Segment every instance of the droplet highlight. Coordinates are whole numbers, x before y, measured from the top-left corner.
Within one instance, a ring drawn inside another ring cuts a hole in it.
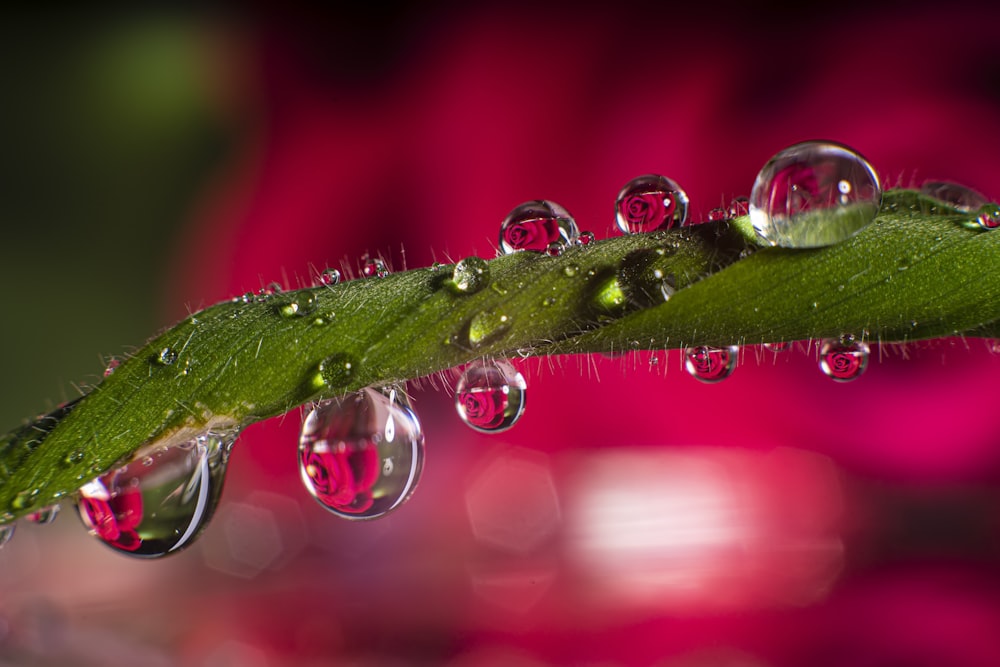
[[[700,346],[687,349],[685,355],[685,368],[692,377],[704,383],[715,383],[723,380],[730,376],[735,368],[738,352],[738,346],[730,346],[719,348],[704,346]]]
[[[758,236],[771,245],[792,248],[815,248],[842,242],[870,224],[875,218],[881,205],[882,191],[877,173],[865,158],[851,148],[831,142],[810,141],[795,145],[780,152],[769,161],[758,174],[750,196],[749,211],[751,222]]]
[[[616,200],[616,224],[623,234],[633,234],[646,233],[683,225],[687,221],[689,200],[683,189],[672,179],[656,174],[647,174],[631,180],[621,189]]]
[[[500,224],[499,243],[502,253],[507,254],[525,250],[540,252],[546,252],[552,242],[571,246],[578,240],[579,232],[576,222],[567,210],[554,202],[546,200],[534,200],[522,204],[513,209]]]
[[[172,347],[163,347],[154,357],[155,363],[162,366],[169,366],[174,364],[178,358],[178,354]]]
[[[490,271],[488,263],[480,257],[470,256],[459,261],[454,267],[450,285],[455,293],[466,295],[477,293],[490,284]]]
[[[468,365],[461,375],[455,389],[455,407],[462,421],[474,430],[486,433],[497,433],[510,429],[524,413],[526,401],[526,384],[522,375],[508,361],[481,361]]]
[[[820,350],[820,369],[828,377],[838,382],[847,382],[855,380],[863,374],[867,367],[870,353],[868,345],[848,334],[837,339],[831,339],[824,342]]]
[[[235,441],[236,432],[221,434],[209,432],[182,444],[148,449],[127,464],[87,483],[78,492],[77,508],[81,519],[87,529],[104,544],[121,553],[142,558],[155,558],[179,551],[193,543],[213,515],[221,493],[230,449]]]
[[[424,456],[424,439],[418,419],[399,392],[392,390],[387,394],[369,387],[359,392],[318,403],[303,420],[299,446],[299,467],[301,478],[307,490],[324,508],[341,517],[354,520],[378,518],[398,508],[411,496],[420,478]]]

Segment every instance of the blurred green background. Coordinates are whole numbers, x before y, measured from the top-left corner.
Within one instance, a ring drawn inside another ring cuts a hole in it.
[[[204,16],[150,11],[108,14],[91,11],[76,13],[7,13],[0,21],[0,80],[4,102],[0,104],[0,283],[7,289],[0,335],[0,371],[4,384],[0,429],[12,428],[22,420],[77,395],[73,385],[97,380],[107,359],[138,345],[168,323],[159,305],[170,288],[165,282],[167,262],[176,249],[177,233],[205,181],[224,158],[232,143],[213,103],[210,76],[205,70],[203,52],[212,43],[204,35],[213,23]]]

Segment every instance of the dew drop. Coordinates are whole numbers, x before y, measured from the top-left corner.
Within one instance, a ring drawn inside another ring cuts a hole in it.
[[[18,492],[12,500],[9,508],[15,512],[26,509],[32,505],[37,498],[40,492],[40,489],[34,488]]]
[[[8,543],[9,543],[13,536],[15,531],[15,524],[8,524],[0,526],[0,548],[2,548]]]
[[[235,431],[223,434],[211,432],[198,436],[188,443],[149,450],[129,463],[84,485],[78,492],[77,508],[82,521],[91,534],[116,551],[137,557],[154,558],[176,552],[190,545],[205,527],[213,514],[222,490],[228,455],[236,436]],[[145,465],[142,459],[148,456],[153,458],[153,465]]]
[[[52,505],[28,514],[25,518],[30,522],[40,525],[48,525],[55,521],[60,510],[60,505]]]
[[[584,231],[579,234],[576,243],[581,246],[586,246],[590,245],[594,243],[596,239],[595,234],[591,231]]]
[[[966,213],[975,212],[990,203],[982,194],[966,186],[957,183],[944,181],[926,181],[920,188],[921,193],[945,203],[953,208]]]
[[[384,393],[369,387],[359,392],[321,402],[308,413],[303,422],[299,446],[299,471],[306,489],[326,509],[339,516],[354,520],[378,518],[397,508],[410,497],[418,482],[423,467],[424,441],[420,423],[399,392]]]
[[[83,450],[75,450],[64,456],[63,463],[67,465],[74,465],[80,463],[84,459],[85,453]]]
[[[274,308],[278,314],[285,318],[302,317],[310,315],[315,309],[316,303],[316,296],[312,292],[306,291],[301,291],[288,294],[275,303]]]
[[[158,365],[167,366],[174,364],[177,360],[178,356],[177,352],[171,347],[164,347],[155,355],[154,360]]]
[[[502,312],[494,310],[486,310],[478,313],[472,317],[467,326],[467,339],[471,349],[475,349],[498,341],[509,332],[512,323],[511,318]]]
[[[726,213],[727,217],[731,219],[748,215],[750,210],[750,199],[744,196],[740,196],[732,199]]]
[[[758,235],[769,244],[792,248],[809,248],[826,246],[843,241],[871,223],[877,215],[882,199],[882,192],[876,172],[864,157],[848,147],[834,143],[811,141],[797,144],[778,153],[765,165],[756,178],[750,198],[749,212],[752,223]]]
[[[779,342],[764,343],[763,347],[768,350],[776,353],[781,352],[787,351],[791,347],[791,343],[783,341]]]
[[[976,222],[982,228],[988,230],[992,230],[1000,227],[1000,207],[994,204],[987,204],[978,211]]]
[[[456,293],[468,295],[478,292],[487,286],[490,281],[490,271],[488,263],[482,258],[475,256],[470,256],[459,261],[454,268],[450,285]]]
[[[362,275],[366,278],[371,278],[375,277],[379,278],[383,278],[389,275],[390,271],[383,260],[379,258],[369,258],[364,261],[362,268]]]
[[[324,385],[334,389],[346,386],[350,381],[357,369],[357,364],[352,356],[344,353],[339,353],[326,358],[319,364],[319,374]]]
[[[338,269],[332,268],[327,268],[319,275],[316,282],[320,285],[337,285],[341,280],[341,273]]]
[[[730,218],[726,209],[721,207],[717,207],[710,210],[707,215],[707,220],[711,222],[716,222],[726,220]]]
[[[545,200],[534,200],[519,205],[508,214],[501,224],[499,235],[500,248],[505,255],[524,250],[545,252],[551,243],[558,242],[570,245],[575,243],[580,235],[575,221],[568,211],[554,202]]]
[[[558,257],[562,255],[564,251],[566,246],[562,242],[556,241],[551,243],[546,247],[545,252],[548,256],[553,257]]]
[[[460,377],[455,392],[455,403],[457,411],[463,422],[475,430],[486,433],[495,433],[504,431],[512,427],[524,413],[526,397],[526,384],[522,375],[507,361],[480,362],[468,365]]]
[[[718,348],[703,346],[686,349],[685,358],[685,367],[688,373],[698,380],[705,383],[715,383],[725,379],[731,375],[735,367],[738,351],[738,346],[730,346]]]
[[[866,369],[869,358],[869,348],[866,343],[856,340],[852,335],[846,335],[836,339],[825,340],[820,351],[820,368],[825,375],[838,382],[847,382],[857,379]]]
[[[103,377],[106,378],[113,374],[114,372],[119,366],[121,362],[119,359],[112,358],[108,363],[103,373]]]
[[[651,232],[683,225],[687,221],[689,199],[682,188],[670,178],[654,174],[647,174],[629,181],[619,192],[616,202],[616,224],[623,234],[635,234]]]

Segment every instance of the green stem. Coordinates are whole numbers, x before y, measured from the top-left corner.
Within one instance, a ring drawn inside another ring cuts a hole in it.
[[[157,337],[76,402],[5,435],[0,445],[0,524],[56,502],[147,444],[181,442],[208,429],[226,430],[282,414],[304,403],[362,388],[420,377],[482,357],[556,354],[799,340],[849,333],[879,342],[902,341],[964,333],[994,335],[1000,316],[1000,235],[971,228],[968,215],[911,191],[888,191],[876,222],[843,244],[815,250],[758,249],[746,218],[652,234],[621,237],[567,250],[558,257],[526,252],[497,258],[463,290],[452,280],[453,266],[443,266],[222,303],[200,311]]]

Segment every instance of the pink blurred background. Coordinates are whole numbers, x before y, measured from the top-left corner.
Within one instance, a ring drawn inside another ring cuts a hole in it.
[[[427,464],[416,496],[390,518],[350,525],[324,512],[302,489],[294,463],[299,413],[248,428],[234,452],[222,506],[197,546],[161,562],[133,562],[89,540],[68,506],[52,527],[23,526],[0,555],[0,655],[8,664],[291,665],[650,665],[680,667],[1000,665],[1000,419],[988,400],[1000,360],[983,340],[951,340],[876,348],[867,375],[851,385],[834,384],[818,372],[813,346],[779,354],[748,349],[731,379],[709,387],[686,376],[676,353],[519,362],[529,382],[527,413],[513,431],[490,437],[463,427],[446,392],[413,391],[427,439]],[[151,328],[275,280],[297,288],[326,266],[352,266],[366,253],[381,254],[397,269],[494,252],[497,226],[509,209],[530,198],[557,200],[600,239],[611,234],[615,193],[630,177],[651,172],[666,174],[686,188],[695,217],[748,192],[758,170],[773,153],[797,141],[826,137],[858,148],[891,185],[946,178],[1000,196],[1000,63],[990,32],[1000,13],[932,3],[872,9],[860,3],[805,7],[671,8],[654,4],[509,6],[496,4],[336,13],[268,7],[245,13],[170,17],[180,29],[198,108],[228,139],[178,199],[177,227],[155,230],[163,258]]]

